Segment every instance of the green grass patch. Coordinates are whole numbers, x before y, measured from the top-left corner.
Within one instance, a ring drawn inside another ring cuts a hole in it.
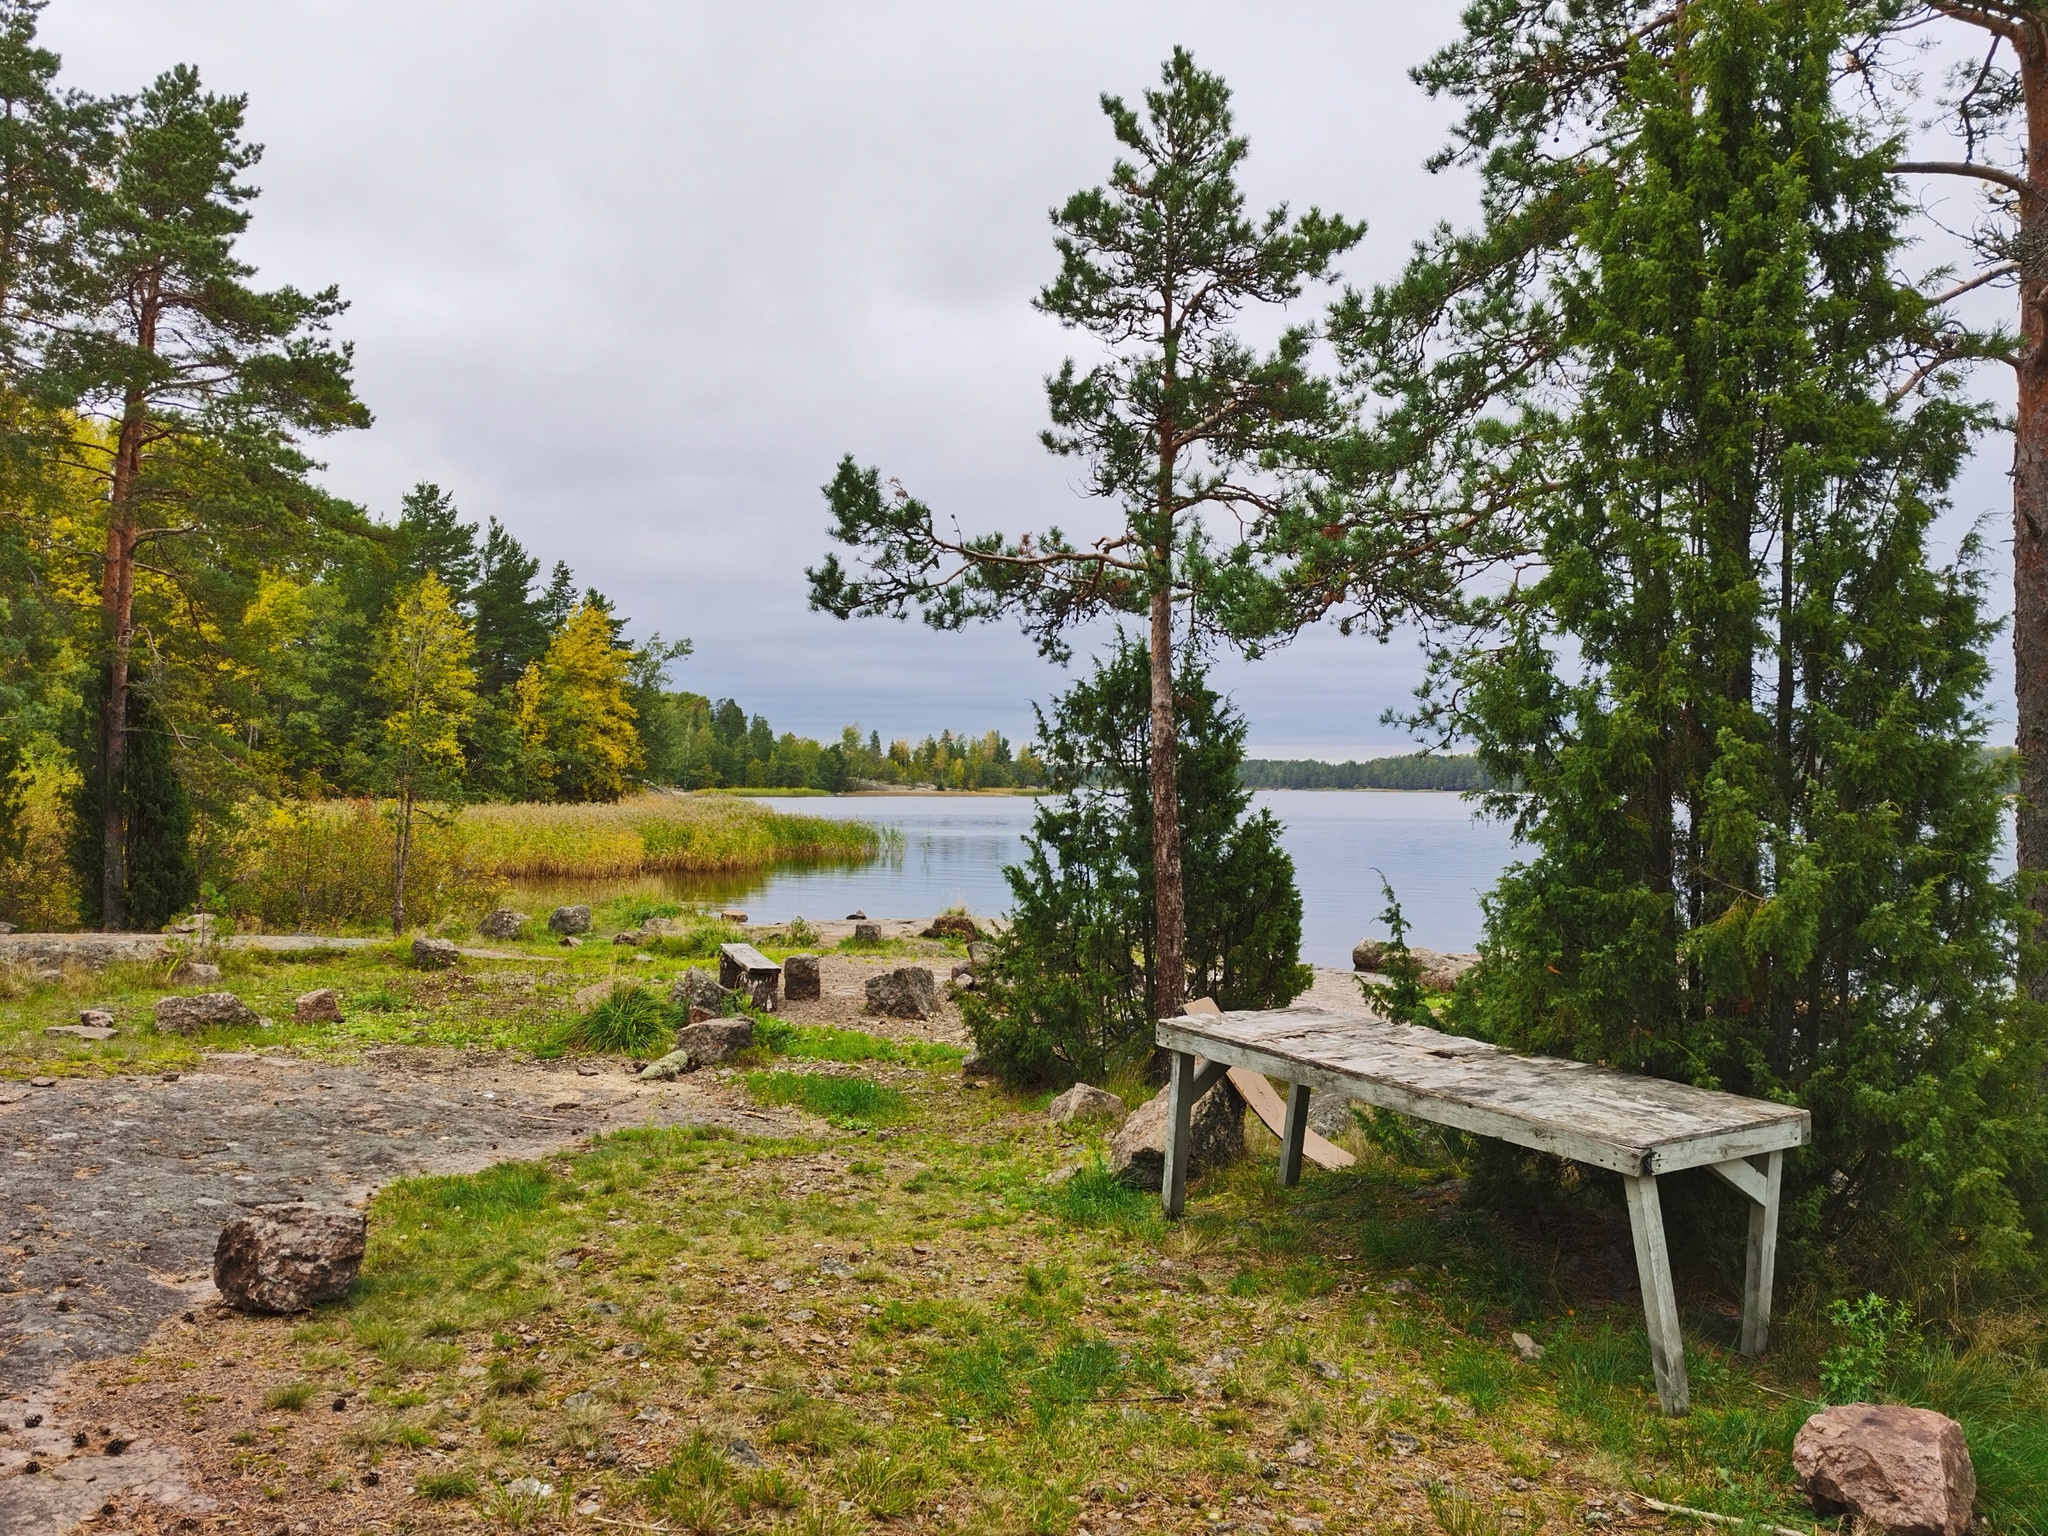
[[[624,982],[615,984],[610,994],[561,1028],[554,1042],[561,1050],[579,1050],[633,1057],[663,1054],[670,1045],[678,1020],[671,1004],[639,984]]]
[[[800,1107],[841,1127],[877,1126],[901,1122],[908,1117],[908,1101],[902,1092],[875,1084],[863,1078],[818,1074],[773,1071],[747,1073],[745,1080],[750,1092],[761,1103]]]
[[[897,1041],[860,1031],[825,1025],[797,1024],[770,1016],[755,1020],[755,1042],[773,1054],[815,1060],[843,1062],[878,1061],[930,1067],[945,1067],[958,1064],[968,1055],[962,1048],[941,1042]]]

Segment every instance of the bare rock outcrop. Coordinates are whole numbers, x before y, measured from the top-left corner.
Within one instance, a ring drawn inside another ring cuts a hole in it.
[[[1244,1117],[1245,1101],[1226,1080],[1213,1087],[1194,1104],[1190,1119],[1189,1177],[1195,1177],[1240,1159],[1245,1153]],[[1110,1142],[1110,1169],[1125,1185],[1142,1190],[1159,1191],[1163,1182],[1168,1092],[1163,1090],[1129,1116]]]

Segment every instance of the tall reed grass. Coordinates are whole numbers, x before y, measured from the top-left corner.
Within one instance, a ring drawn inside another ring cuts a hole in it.
[[[422,924],[483,909],[510,880],[540,878],[606,880],[661,873],[746,871],[782,862],[860,861],[881,849],[882,835],[865,824],[789,814],[737,799],[648,794],[610,805],[494,804],[425,810],[408,864],[407,920]],[[228,912],[267,928],[324,929],[388,920],[392,884],[393,826],[387,807],[369,800],[247,805],[228,843],[220,896]]]

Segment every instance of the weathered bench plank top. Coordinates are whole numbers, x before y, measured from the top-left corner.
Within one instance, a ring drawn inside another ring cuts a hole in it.
[[[1349,1095],[1431,1121],[1548,1151],[1627,1174],[1659,1174],[1802,1145],[1810,1138],[1810,1114],[1802,1109],[1561,1059],[1520,1055],[1480,1041],[1355,1013],[1302,1006],[1165,1019],[1158,1024],[1158,1045]]]
[[[729,962],[751,976],[762,976],[780,972],[780,967],[751,945],[743,942],[728,942],[720,946],[721,960]]]

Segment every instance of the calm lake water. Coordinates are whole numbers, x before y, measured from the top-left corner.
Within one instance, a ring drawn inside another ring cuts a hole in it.
[[[1445,950],[1471,950],[1480,932],[1478,900],[1513,854],[1505,828],[1474,818],[1470,804],[1450,792],[1269,791],[1254,797],[1281,821],[1304,901],[1304,960],[1348,969],[1352,944],[1368,933],[1382,933],[1380,870],[1399,896],[1415,943]],[[873,917],[927,916],[959,902],[975,913],[1001,914],[1011,903],[1001,866],[1018,861],[1036,802],[1028,797],[854,796],[769,802],[802,813],[867,821],[897,831],[901,846],[880,860],[859,867],[787,868],[747,877],[694,877],[668,882],[677,894],[697,900],[743,905],[756,923],[842,917],[858,908]]]

